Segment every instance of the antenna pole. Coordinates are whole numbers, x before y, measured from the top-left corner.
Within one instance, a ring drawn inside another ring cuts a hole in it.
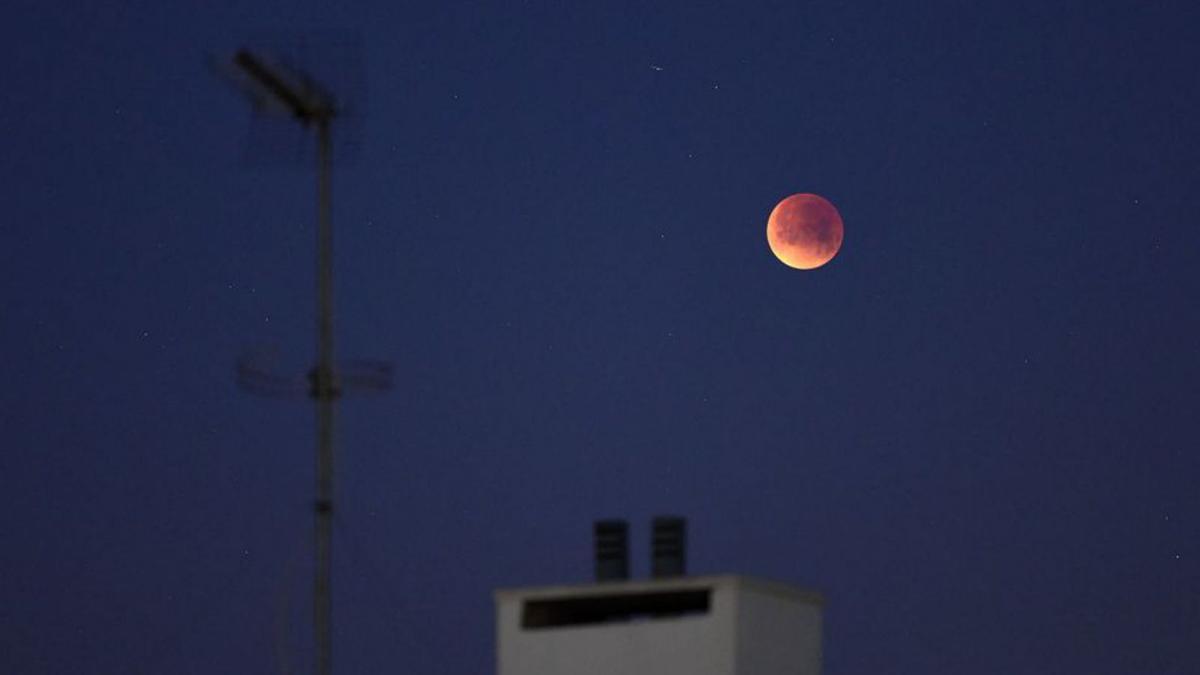
[[[243,87],[251,92],[255,101],[268,98],[283,106],[305,127],[316,126],[318,144],[316,273],[317,363],[308,374],[307,393],[315,402],[317,443],[315,467],[313,617],[313,633],[315,645],[314,671],[316,675],[331,675],[332,619],[332,563],[331,540],[334,497],[334,441],[335,405],[344,384],[349,389],[384,391],[391,385],[391,367],[380,362],[358,362],[342,369],[339,382],[334,359],[333,302],[333,238],[331,218],[331,184],[332,162],[331,133],[332,120],[338,113],[334,100],[305,75],[274,66],[242,48],[232,57]],[[300,392],[302,384],[289,377],[283,377],[266,372],[250,363],[238,363],[239,382],[258,393],[286,395]]]
[[[313,379],[311,394],[317,404],[316,499],[314,505],[314,531],[315,559],[313,603],[316,675],[331,675],[332,614],[331,593],[331,530],[333,510],[334,440],[335,402],[338,392],[334,380],[332,262],[331,187],[331,159],[330,124],[328,118],[319,118],[317,122],[318,150],[317,307],[317,364]]]

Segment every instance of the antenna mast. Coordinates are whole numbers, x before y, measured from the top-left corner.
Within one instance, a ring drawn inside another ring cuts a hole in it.
[[[353,362],[340,379],[334,361],[331,189],[332,158],[331,127],[338,110],[333,97],[306,76],[267,62],[244,48],[234,54],[232,74],[250,95],[257,106],[280,108],[306,127],[315,127],[317,138],[317,195],[316,312],[317,324],[316,365],[307,375],[307,395],[315,401],[317,446],[315,467],[314,534],[313,625],[316,675],[331,675],[332,612],[331,591],[332,567],[331,542],[334,495],[334,446],[335,404],[341,393],[343,378],[347,385],[360,389],[383,390],[390,386],[391,367],[377,362]],[[296,380],[264,372],[245,361],[239,362],[239,381],[250,390],[271,394],[296,393]]]

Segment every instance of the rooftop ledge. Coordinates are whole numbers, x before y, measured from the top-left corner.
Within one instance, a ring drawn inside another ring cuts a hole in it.
[[[498,589],[492,592],[497,603],[520,600],[524,601],[563,598],[581,598],[659,593],[663,592],[728,588],[743,589],[754,592],[788,599],[793,601],[824,606],[825,600],[821,593],[778,581],[740,575],[708,575],[645,579],[582,584]]]

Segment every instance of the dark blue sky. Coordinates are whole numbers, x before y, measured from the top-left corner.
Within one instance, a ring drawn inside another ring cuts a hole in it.
[[[313,170],[307,163],[249,163],[262,124],[204,62],[261,32],[300,37],[331,27],[358,35],[366,79],[356,162],[338,165],[335,180],[338,354],[393,361],[398,385],[388,396],[345,400],[339,420],[335,669],[340,673],[489,673],[493,667],[492,588],[587,580],[593,517],[631,518],[636,574],[647,573],[648,518],[664,511],[690,517],[693,571],[751,573],[814,587],[827,594],[826,674],[1196,673],[1200,624],[1199,360],[1200,156],[1200,14],[1194,3],[592,3],[374,3],[344,12],[309,2],[220,3],[225,9],[184,8],[180,3],[19,3],[3,20],[0,294],[2,305],[0,671],[8,673],[268,673],[306,669],[314,414],[308,402],[263,400],[238,390],[232,366],[242,352],[276,346],[281,370],[306,370],[312,355]],[[815,273],[786,269],[766,249],[766,215],[792,192],[819,192],[838,206],[847,226],[842,254]]]

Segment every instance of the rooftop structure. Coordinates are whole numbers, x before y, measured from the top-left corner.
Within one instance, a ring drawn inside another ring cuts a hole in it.
[[[498,590],[495,594],[498,675],[820,675],[823,598],[818,593],[777,582],[736,575],[702,576],[661,575],[648,580],[614,579],[606,565],[600,565],[596,583]],[[597,527],[597,549],[601,562],[612,559],[614,520]],[[674,520],[670,526],[682,532],[682,521]],[[671,572],[682,571],[682,563],[670,566]]]

